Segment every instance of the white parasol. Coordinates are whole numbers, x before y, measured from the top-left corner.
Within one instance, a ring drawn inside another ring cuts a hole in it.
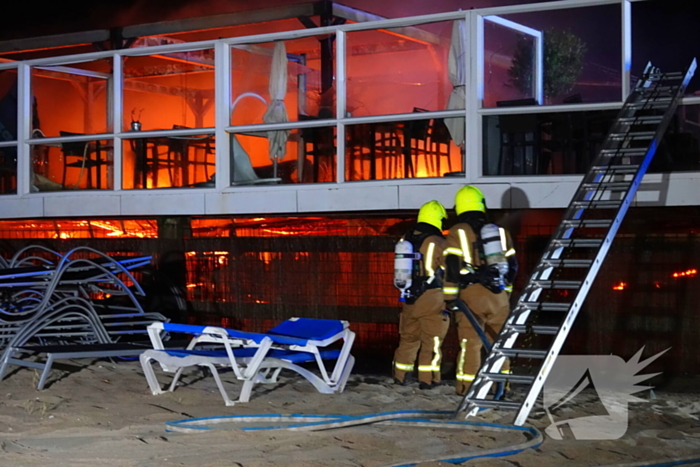
[[[289,121],[284,101],[286,94],[288,77],[286,48],[284,42],[280,41],[275,44],[272,61],[269,84],[269,91],[271,101],[263,117],[264,123],[280,123]],[[286,144],[289,134],[289,130],[275,130],[267,132],[269,145],[269,155],[274,164],[276,173],[277,162],[285,156],[286,150]],[[274,177],[278,176],[275,172]]]
[[[447,110],[464,109],[466,98],[465,90],[466,80],[466,74],[465,70],[466,60],[466,28],[464,20],[455,20],[453,26],[448,61],[448,72],[450,81],[453,87],[451,94],[448,101]],[[445,119],[445,123],[454,142],[459,146],[463,145],[465,138],[465,119],[461,117]]]

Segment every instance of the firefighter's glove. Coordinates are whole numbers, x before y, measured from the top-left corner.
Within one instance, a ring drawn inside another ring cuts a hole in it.
[[[504,288],[503,288],[497,283],[490,283],[492,284],[488,284],[484,285],[488,290],[495,294],[499,294],[499,293],[503,292]]]
[[[473,272],[468,272],[470,273],[465,274],[460,277],[459,285],[460,289],[463,289],[473,284],[481,282],[477,274]]]
[[[459,310],[459,309],[456,298],[451,300],[446,300],[445,303],[445,309],[448,311],[455,311]]]
[[[497,294],[503,292],[503,285],[501,276],[496,266],[490,265],[492,266],[483,266],[478,269],[476,273],[478,277],[478,282],[481,284],[493,293]]]

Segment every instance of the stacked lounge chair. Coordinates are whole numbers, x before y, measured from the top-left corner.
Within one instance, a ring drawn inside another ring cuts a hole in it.
[[[0,292],[2,299],[0,306],[0,380],[4,377],[9,365],[32,367],[43,371],[37,388],[43,388],[53,362],[57,358],[136,356],[147,348],[146,326],[152,323],[167,320],[160,313],[146,313],[139,302],[146,294],[132,274],[132,270],[150,263],[151,258],[147,256],[115,258],[88,247],[77,248],[63,255],[40,246],[32,246],[22,250],[1,265],[0,272]],[[22,357],[47,354],[47,362],[39,362]]]

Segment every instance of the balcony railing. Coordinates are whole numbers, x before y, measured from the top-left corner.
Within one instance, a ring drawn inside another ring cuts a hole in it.
[[[129,49],[60,56],[57,49],[42,59],[27,52],[23,61],[0,59],[0,120],[0,193],[11,197],[62,191],[118,192],[163,189],[237,191],[260,185],[273,192],[285,185],[338,184],[361,182],[422,184],[422,180],[450,176],[447,182],[484,181],[492,177],[572,175],[584,173],[613,116],[634,83],[632,59],[633,7],[629,0],[562,1],[354,23],[193,42],[172,38],[145,38]],[[700,170],[698,98],[689,97],[684,103],[657,159],[658,171]],[[549,56],[564,45],[579,52],[572,70],[555,65]]]

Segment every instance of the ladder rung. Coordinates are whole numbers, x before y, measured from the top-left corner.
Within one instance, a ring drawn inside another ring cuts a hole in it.
[[[605,190],[624,191],[630,188],[632,181],[628,181],[626,182],[608,182],[590,183],[586,183],[582,184],[582,187],[587,190],[598,190],[600,189]]]
[[[481,376],[495,382],[505,382],[507,381],[518,384],[531,384],[537,378],[532,375],[517,375],[505,373],[485,373]]]
[[[622,200],[582,200],[580,201],[572,201],[571,205],[578,208],[603,209],[612,209],[619,208],[622,204]]]
[[[472,404],[480,408],[492,408],[512,410],[517,410],[521,407],[521,403],[509,401],[499,401],[479,399],[473,399],[469,398],[468,401]]]
[[[646,140],[653,139],[656,133],[652,131],[642,131],[638,132],[629,132],[625,133],[623,132],[610,134],[610,138],[617,141],[622,140],[628,139],[635,140]]]
[[[644,155],[648,150],[647,146],[642,148],[622,148],[604,149],[600,151],[601,154],[610,155],[622,154],[625,155]]]
[[[641,125],[656,124],[661,123],[663,116],[633,116],[631,117],[623,117],[618,120],[621,123],[625,123]]]
[[[648,99],[648,102],[659,103],[671,103],[674,99],[673,97],[669,96],[664,96],[662,97],[652,98]]]
[[[653,73],[648,75],[648,79],[652,80],[661,81],[667,79],[675,80],[684,78],[684,74],[681,72],[672,72],[670,73]]]
[[[543,264],[553,267],[574,268],[587,268],[591,266],[594,260],[584,259],[548,259],[543,261]]]
[[[602,245],[603,239],[552,239],[552,245],[557,247],[592,248],[596,248]]]
[[[550,280],[534,280],[530,282],[539,287],[547,289],[579,289],[583,281]]]
[[[563,220],[562,223],[565,227],[580,228],[608,228],[612,224],[612,220],[604,219],[590,219],[588,220]]]
[[[497,352],[506,357],[511,358],[530,358],[543,359],[548,355],[548,351],[544,350],[524,349],[498,349]]]
[[[676,85],[674,86],[657,86],[645,88],[641,88],[639,91],[643,94],[649,94],[667,92],[675,92],[680,87]]]
[[[591,169],[591,170],[598,173],[602,172],[606,172],[612,174],[635,174],[640,166],[633,163],[633,165],[616,165],[594,166]]]
[[[571,304],[567,303],[551,302],[522,302],[518,305],[533,311],[539,309],[546,311],[557,311],[566,312],[570,308]]]
[[[508,329],[512,330],[518,333],[524,334],[529,332],[531,330],[534,334],[551,335],[556,335],[559,331],[560,328],[556,326],[536,325],[506,325]]]
[[[653,100],[651,98],[650,100],[643,102],[626,104],[625,109],[633,109],[637,110],[642,109],[660,109],[669,107],[671,104],[672,98],[661,98]]]
[[[658,125],[664,119],[663,115],[650,115],[642,116],[638,115],[635,117],[622,117],[617,121],[628,125]]]

